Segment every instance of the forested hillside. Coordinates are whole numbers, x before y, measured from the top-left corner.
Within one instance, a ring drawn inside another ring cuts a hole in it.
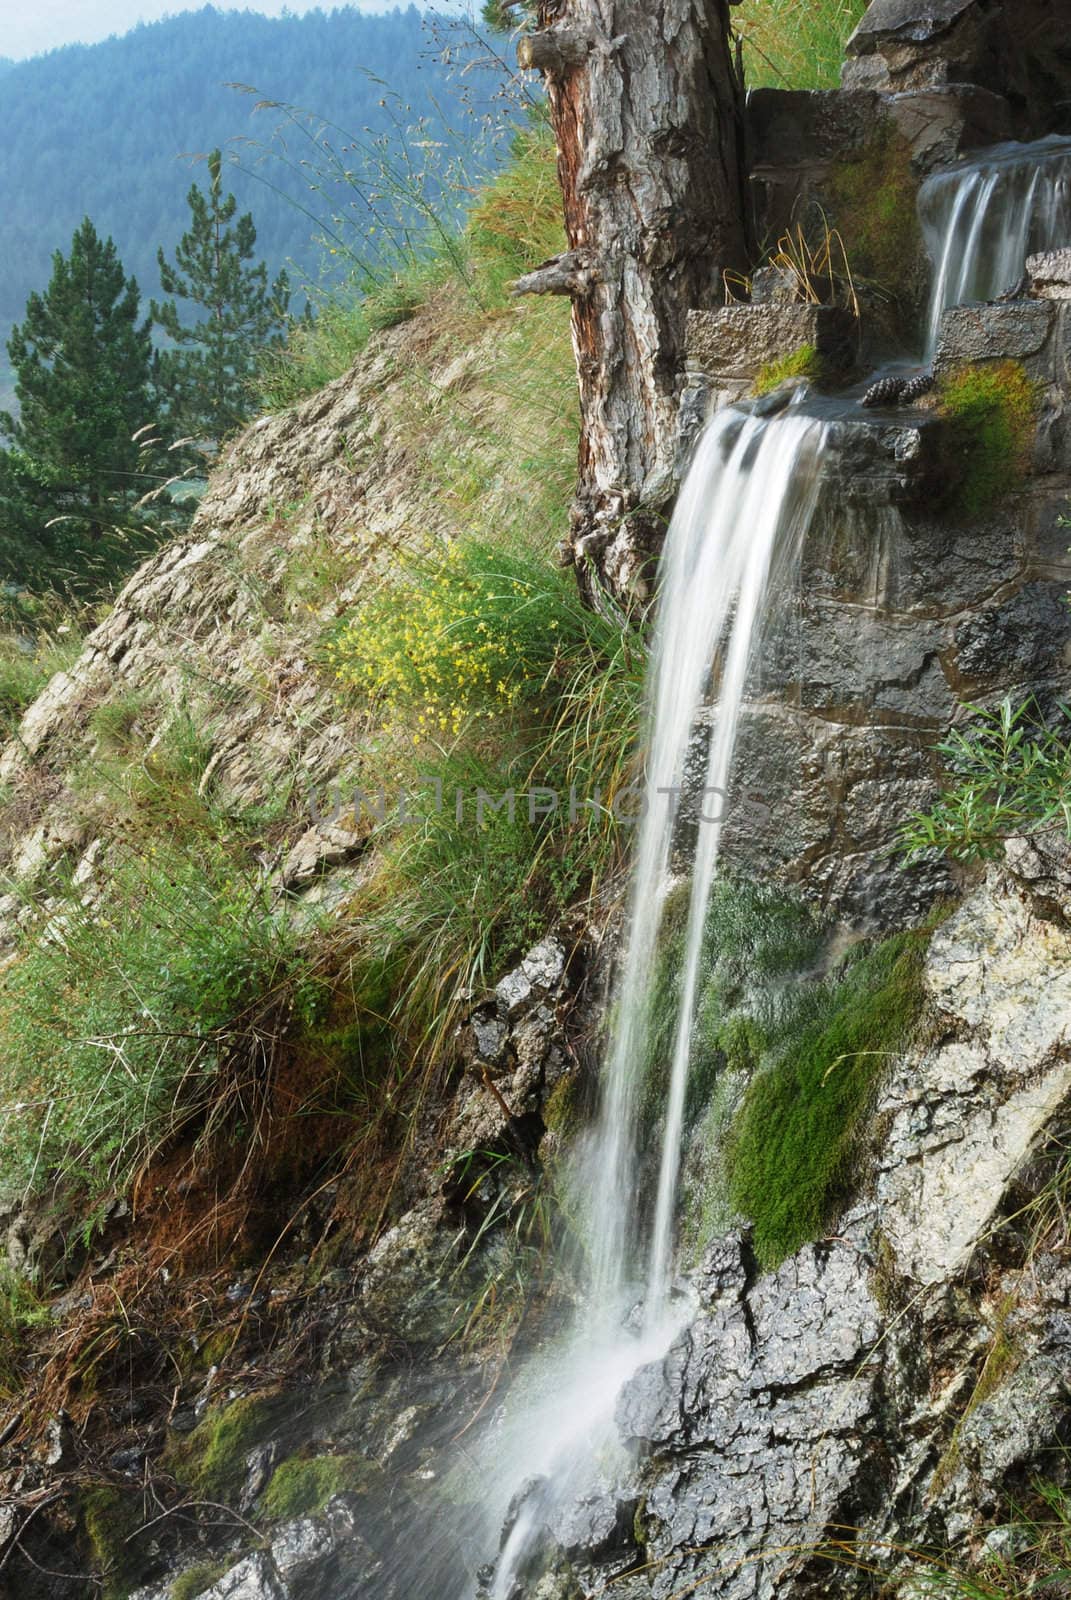
[[[205,170],[183,158],[221,146],[239,165],[227,169],[227,185],[256,220],[259,249],[273,271],[291,260],[315,280],[323,269],[316,218],[357,243],[369,224],[362,152],[351,147],[430,118],[422,148],[431,168],[445,159],[441,143],[446,122],[457,128],[456,143],[477,173],[494,159],[479,136],[479,118],[460,117],[461,78],[439,58],[442,41],[415,6],[369,17],[347,8],[273,19],[250,13],[221,13],[208,5],[92,46],[70,46],[20,64],[0,61],[5,80],[0,106],[0,339],[22,314],[27,295],[47,282],[52,251],[66,247],[83,216],[89,214],[103,237],[110,234],[146,297],[158,291],[156,247],[171,248],[185,224],[185,192]],[[309,140],[291,123],[285,149],[275,136],[283,112],[256,108],[266,98],[302,107],[313,114]],[[326,136],[353,180],[315,193],[310,188],[333,159],[314,138],[320,123],[336,124]],[[477,105],[498,83],[494,70],[465,74],[464,91]],[[346,260],[345,248],[326,260],[337,270]],[[228,84],[255,87],[257,96],[242,95]]]

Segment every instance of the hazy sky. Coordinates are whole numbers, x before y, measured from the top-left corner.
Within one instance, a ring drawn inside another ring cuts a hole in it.
[[[184,4],[182,0],[0,0],[0,55],[19,59],[71,42],[89,43],[126,31],[142,21],[148,22],[189,9],[200,9],[200,4]],[[212,0],[217,9],[254,11],[276,17],[286,9],[298,14],[315,8],[315,0],[232,0]],[[408,0],[348,0],[359,10],[371,12],[387,10]],[[324,11],[339,8],[329,0],[318,0]]]

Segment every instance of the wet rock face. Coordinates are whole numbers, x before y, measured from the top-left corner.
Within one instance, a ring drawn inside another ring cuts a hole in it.
[[[1070,270],[1059,253],[1032,262],[1032,292],[1008,303],[954,308],[944,319],[936,366],[940,375],[977,362],[1019,361],[1038,396],[1034,472],[1024,487],[967,521],[954,503],[955,443],[934,408],[884,413],[846,407],[831,428],[823,493],[794,575],[771,593],[766,631],[741,725],[725,843],[730,858],[795,884],[851,920],[878,926],[908,925],[955,886],[948,865],[936,860],[905,864],[890,853],[901,825],[934,802],[941,772],[933,750],[967,704],[1066,698],[1071,662],[1070,560],[1060,518],[1071,496],[1071,412],[1066,399],[1066,373],[1071,370],[1071,301],[1061,297]],[[690,427],[706,409],[737,398],[796,308],[770,303],[694,315],[690,323]]]
[[[643,1478],[647,1559],[655,1564],[649,1592],[663,1600],[692,1583],[734,1600],[764,1592],[762,1551],[815,1539],[833,1514],[846,1482],[873,1451],[877,1394],[874,1373],[857,1370],[879,1331],[880,1319],[859,1251],[845,1243],[804,1251],[775,1274],[755,1280],[744,1243],[734,1238],[715,1248],[697,1275],[703,1310],[665,1362],[640,1373],[622,1396],[618,1418],[626,1435],[654,1452]]]
[[[1071,1253],[1062,1237],[1023,1265],[1023,1240],[1013,1220],[1053,1175],[1071,1107],[1071,932],[1043,916],[1015,879],[997,869],[934,936],[926,965],[931,1040],[891,1067],[871,1127],[876,1183],[824,1241],[803,1249],[773,1272],[759,1272],[744,1232],[717,1241],[689,1282],[698,1310],[664,1359],[638,1371],[619,1397],[616,1422],[636,1461],[630,1475],[588,1497],[567,1526],[549,1526],[548,1592],[572,1600],[619,1591],[630,1600],[669,1600],[693,1589],[721,1600],[795,1600],[854,1592],[851,1570],[808,1563],[807,1550],[849,1528],[889,1545],[948,1544],[997,1504],[1006,1479],[1046,1459],[1066,1415],[1068,1354],[1071,1344]],[[978,1385],[998,1338],[1014,1351],[998,1384]],[[620,1507],[637,1505],[624,1544]]]

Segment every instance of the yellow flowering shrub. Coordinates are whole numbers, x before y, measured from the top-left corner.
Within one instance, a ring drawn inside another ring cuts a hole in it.
[[[404,715],[413,725],[413,738],[457,733],[474,718],[490,719],[540,698],[576,631],[572,615],[576,605],[554,574],[541,569],[534,575],[521,561],[477,543],[451,544],[440,562],[410,570],[344,623],[326,646],[338,682],[369,695],[386,716]]]

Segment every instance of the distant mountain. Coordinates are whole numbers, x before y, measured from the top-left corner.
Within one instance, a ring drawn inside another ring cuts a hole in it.
[[[12,59],[4,57],[0,57],[0,75],[14,67],[16,64]]]
[[[144,296],[159,295],[156,247],[171,253],[189,218],[184,198],[192,181],[206,182],[205,166],[181,158],[220,145],[253,172],[228,168],[228,185],[255,217],[259,250],[274,270],[292,259],[316,278],[322,253],[312,240],[318,223],[274,192],[284,187],[321,222],[341,218],[340,232],[357,245],[375,206],[388,233],[392,203],[386,193],[403,167],[398,129],[429,119],[411,141],[412,177],[434,196],[439,179],[421,168],[461,150],[478,131],[479,116],[467,119],[471,134],[447,134],[445,126],[466,123],[462,101],[489,101],[502,79],[492,68],[464,77],[441,63],[433,35],[415,5],[380,15],[362,15],[353,8],[271,19],[248,12],[219,12],[208,5],[91,46],[69,46],[20,63],[1,62],[5,85],[0,100],[0,339],[22,315],[29,291],[46,286],[53,250],[66,249],[83,214],[115,240],[125,267],[136,275]],[[302,106],[336,127],[321,134],[292,125],[276,148],[288,164],[266,157],[282,113],[254,108],[262,98]],[[344,128],[366,145],[383,140],[394,176],[371,178]],[[486,150],[466,152],[477,168],[495,158]],[[317,176],[317,168],[352,174],[341,183]],[[251,98],[226,84],[241,83],[259,92]],[[326,258],[336,271],[346,253]],[[381,224],[371,245],[385,235]]]

